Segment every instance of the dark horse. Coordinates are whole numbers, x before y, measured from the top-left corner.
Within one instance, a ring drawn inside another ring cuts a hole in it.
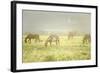
[[[45,47],[47,47],[49,42],[50,46],[52,45],[52,42],[55,42],[57,46],[59,43],[59,36],[55,35],[50,35],[45,42]]]
[[[91,36],[89,34],[85,34],[82,41],[83,41],[83,44],[88,43],[92,42],[91,41]]]
[[[39,42],[40,40],[40,38],[38,34],[28,34],[25,38],[25,43],[27,43],[27,42],[31,43],[31,40],[34,39],[36,41],[34,42]]]

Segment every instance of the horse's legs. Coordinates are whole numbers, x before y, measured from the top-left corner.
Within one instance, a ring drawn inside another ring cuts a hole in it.
[[[35,41],[36,43],[41,41],[39,40],[41,39],[36,38]]]
[[[40,42],[40,38],[36,39],[39,41],[37,42]]]
[[[59,46],[59,39],[58,39],[55,41],[57,46],[58,44]]]
[[[74,36],[70,35],[68,36],[68,40],[72,39],[73,37]]]
[[[88,39],[89,43],[91,43],[91,39],[90,38]]]
[[[58,40],[54,41],[56,42],[56,45],[58,45]]]
[[[70,40],[70,36],[68,36],[68,40]]]
[[[27,42],[27,38],[26,37],[24,41],[25,41],[26,44]]]
[[[35,44],[37,41],[37,39],[35,39]]]
[[[87,44],[88,43],[88,39],[84,38],[86,39],[83,39],[83,44]]]
[[[24,41],[25,41],[26,44],[28,40],[28,37],[26,37]]]
[[[51,47],[52,42],[53,41],[49,41]]]
[[[29,39],[29,43],[31,44],[31,39]]]
[[[59,40],[57,41],[58,43],[58,45],[60,45]]]
[[[85,43],[85,39],[83,39],[82,41],[83,45]]]
[[[49,46],[48,45],[48,41],[45,42],[45,47]]]

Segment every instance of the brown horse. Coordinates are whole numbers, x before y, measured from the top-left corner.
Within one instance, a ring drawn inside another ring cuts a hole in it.
[[[34,39],[36,41],[34,42],[39,42],[40,40],[40,38],[38,34],[28,34],[25,38],[25,43],[27,43],[27,42],[31,43],[31,40]]]
[[[76,34],[76,32],[69,32],[68,35],[68,40],[73,39]]]
[[[85,34],[82,41],[83,41],[83,44],[88,43],[92,42],[91,41],[91,37],[90,34]]]
[[[52,45],[52,42],[55,42],[57,46],[59,43],[59,36],[55,35],[50,35],[45,42],[45,47],[47,47],[49,42],[50,46]]]

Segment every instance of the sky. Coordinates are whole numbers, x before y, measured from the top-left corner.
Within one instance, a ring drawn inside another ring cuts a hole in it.
[[[90,33],[91,29],[90,30],[91,24],[91,14],[89,13],[84,13],[68,12],[57,12],[51,11],[53,12],[49,11],[43,11],[27,10],[23,10],[23,14],[22,12],[23,18],[22,20],[23,24],[23,33],[30,32],[36,32],[34,33],[41,32],[59,32],[57,33],[62,32],[68,32],[72,31],[83,32]]]

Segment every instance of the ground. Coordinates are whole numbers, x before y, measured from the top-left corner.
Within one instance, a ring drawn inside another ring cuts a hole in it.
[[[90,43],[87,43],[83,44],[82,41],[83,36],[76,36],[72,39],[68,40],[68,37],[64,35],[65,36],[60,36],[60,44],[58,45],[57,46],[54,42],[51,47],[49,44],[46,48],[44,45],[46,38],[47,40],[48,35],[40,35],[40,40],[41,38],[42,42],[38,42],[36,43],[33,39],[31,44],[27,43],[24,42],[24,36],[23,39],[23,63],[39,62],[55,61],[64,61],[79,60],[89,60],[91,57],[91,50]]]

